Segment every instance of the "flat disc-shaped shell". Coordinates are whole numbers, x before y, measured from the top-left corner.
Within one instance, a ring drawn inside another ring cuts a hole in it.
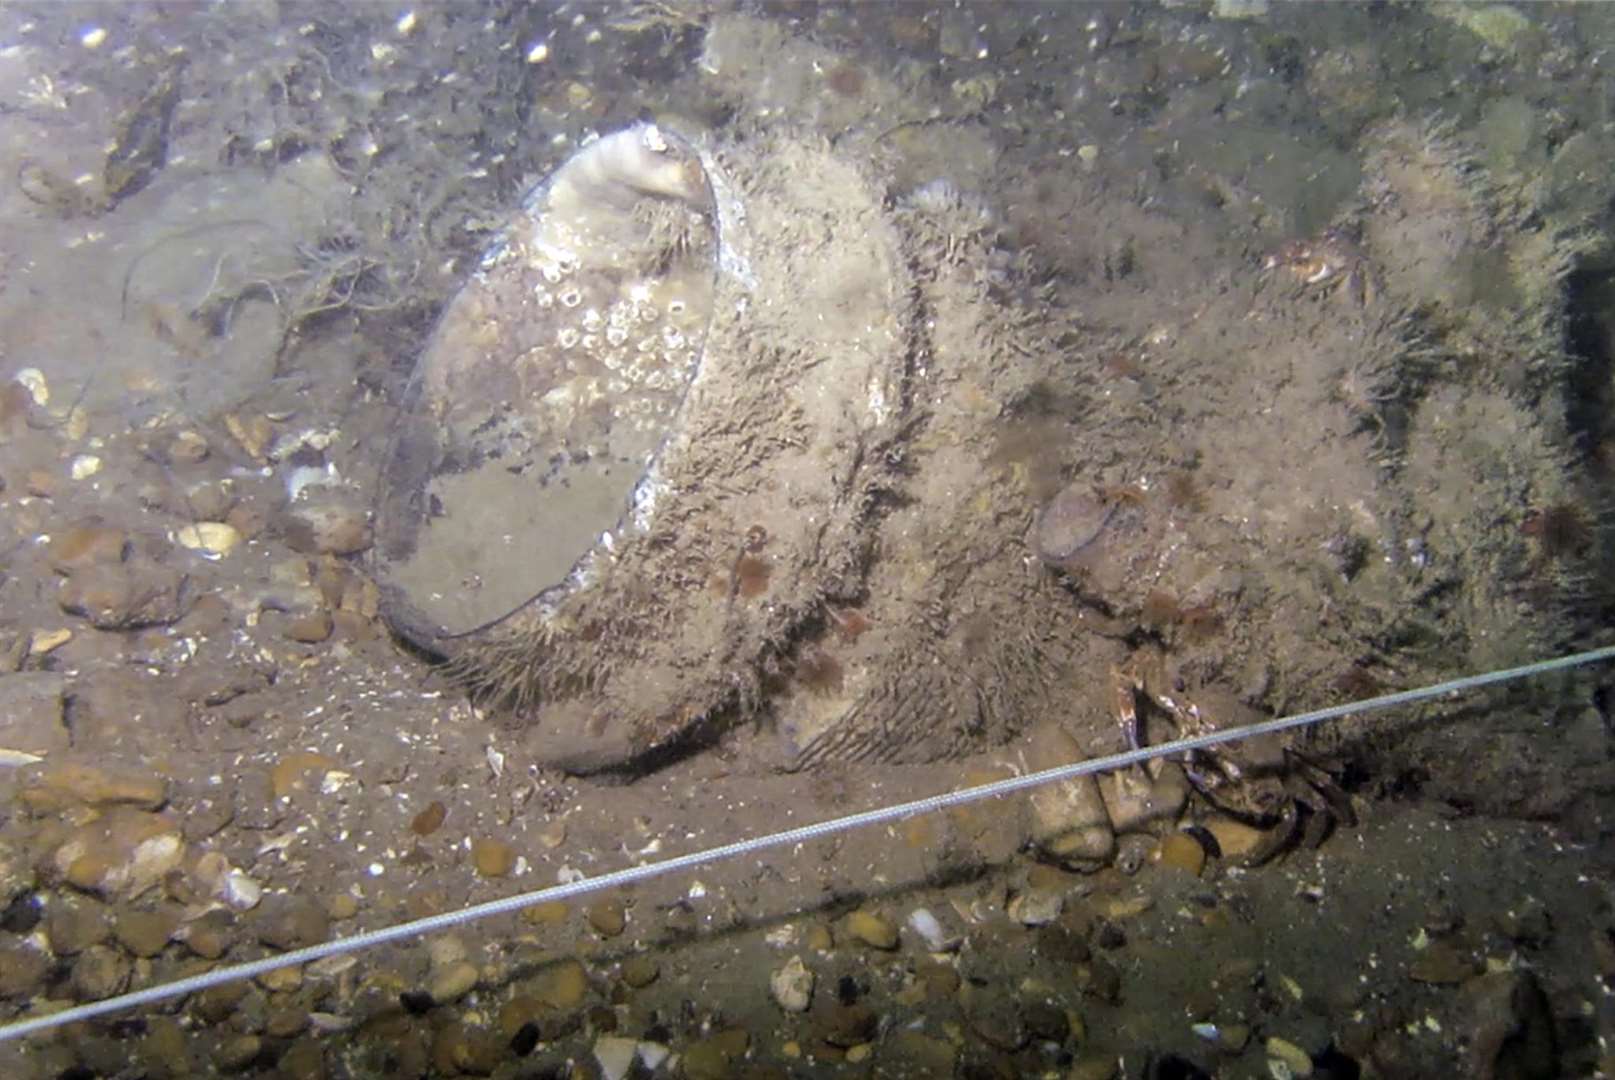
[[[378,579],[388,594],[393,624],[424,646],[490,626],[539,596],[563,591],[591,554],[631,519],[636,490],[646,483],[698,368],[712,304],[717,244],[710,188],[696,155],[652,126],[643,125],[600,139],[571,158],[539,189],[449,306],[419,364],[385,475],[379,509]]]

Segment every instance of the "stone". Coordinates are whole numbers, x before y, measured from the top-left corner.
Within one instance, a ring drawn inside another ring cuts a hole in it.
[[[83,617],[99,629],[122,630],[173,623],[185,613],[184,590],[187,579],[182,573],[144,560],[133,559],[118,565],[91,565],[69,577],[60,588],[57,601],[65,612]]]
[[[1188,799],[1190,786],[1180,766],[1168,763],[1152,781],[1135,770],[1126,770],[1105,774],[1098,781],[1113,828],[1118,833],[1145,831],[1155,822],[1176,820]]]
[[[71,894],[63,894],[53,899],[45,913],[45,930],[52,951],[60,956],[74,956],[93,945],[105,942],[112,932],[112,922],[107,907],[95,898]]]
[[[318,609],[293,619],[286,625],[285,632],[286,636],[296,642],[307,644],[318,644],[330,638],[334,624],[330,612],[324,609]]]
[[[626,924],[626,915],[621,901],[613,898],[600,901],[590,905],[586,910],[587,918],[592,928],[603,937],[610,938],[622,934]]]
[[[187,846],[178,825],[169,817],[119,806],[108,811],[99,818],[73,829],[51,855],[50,862],[55,871],[74,886],[107,898],[117,896],[131,900],[156,885],[170,872],[180,866]]]
[[[770,978],[770,992],[777,1004],[787,1012],[796,1013],[805,1012],[810,1006],[815,983],[815,976],[806,966],[799,955],[793,957],[780,968],[773,972]]]
[[[258,938],[263,943],[277,949],[288,951],[324,942],[328,939],[330,930],[328,915],[322,906],[306,896],[278,893],[264,897],[254,924]]]
[[[1031,839],[1042,856],[1073,869],[1092,870],[1106,865],[1115,854],[1115,835],[1098,783],[1091,775],[1039,786],[1028,799],[1031,810]],[[1044,724],[1033,731],[1026,754],[1028,771],[1039,771],[1084,760],[1086,756],[1077,742],[1060,725]]]
[[[198,957],[209,960],[216,960],[226,953],[234,941],[231,916],[226,911],[214,910],[187,924],[181,932],[180,936],[185,945]]]
[[[118,913],[114,925],[114,934],[119,944],[136,957],[154,957],[164,949],[178,928],[180,920],[179,912],[171,908],[160,908],[155,910],[124,910]]]
[[[309,1026],[309,1012],[304,1008],[293,1004],[272,1008],[265,1020],[264,1033],[272,1038],[283,1039],[295,1037]]]
[[[837,1003],[821,1013],[815,1014],[816,1028],[819,1038],[829,1045],[844,1049],[870,1041],[879,1029],[879,1014],[870,1006],[860,1001],[850,1004]]]
[[[1264,844],[1267,834],[1262,830],[1231,818],[1218,816],[1211,818],[1201,823],[1214,838],[1223,857],[1232,860],[1243,860]]]
[[[100,518],[92,516],[84,519],[52,536],[49,546],[49,557],[52,569],[66,575],[97,565],[115,565],[122,562],[128,557],[130,546],[129,536],[125,530],[108,525]]]
[[[516,859],[514,850],[510,844],[502,840],[488,837],[480,837],[472,841],[471,850],[473,863],[478,874],[487,878],[500,878],[510,874],[515,865]]]
[[[440,1075],[453,1076],[464,1074],[483,1076],[491,1074],[508,1053],[508,1049],[491,1030],[454,1021],[444,1025],[437,1030],[432,1049],[432,1059]]]
[[[961,995],[965,1016],[971,1030],[991,1046],[1011,1054],[1024,1047],[1030,1038],[1020,1005],[1013,995],[989,984],[985,987],[969,986]]]
[[[440,1005],[451,1003],[458,1000],[474,989],[480,978],[480,974],[475,964],[462,960],[445,966],[434,972],[429,981],[428,992],[434,1002]]]
[[[25,775],[20,797],[25,805],[37,812],[61,811],[77,804],[95,807],[128,806],[150,811],[159,809],[166,803],[168,796],[166,779],[155,773],[100,767],[84,761],[67,760],[41,766]]]
[[[75,995],[82,1001],[97,1001],[119,994],[128,983],[132,969],[131,962],[123,953],[109,945],[99,944],[85,949],[74,961],[71,976]]]
[[[660,971],[658,963],[648,956],[638,955],[628,959],[623,965],[622,972],[623,981],[632,988],[639,989],[649,985],[655,981]]]
[[[1299,1078],[1311,1077],[1314,1069],[1314,1064],[1310,1054],[1294,1043],[1281,1037],[1273,1036],[1266,1040],[1264,1048],[1269,1060],[1281,1063],[1288,1076]]]
[[[1060,911],[1065,905],[1065,897],[1051,889],[1028,889],[1009,898],[1008,916],[1023,926],[1046,926],[1060,917]]]
[[[41,988],[51,966],[50,958],[26,939],[8,932],[0,932],[0,997],[18,1000],[26,999]]]
[[[296,551],[309,554],[353,555],[368,549],[372,541],[371,527],[366,509],[337,495],[323,494],[316,496],[306,495],[282,514],[278,522],[280,533],[289,547]]]
[[[543,1005],[556,1010],[573,1009],[583,1001],[588,989],[587,973],[582,964],[576,960],[565,960],[541,973],[532,980],[531,989],[532,996]]]
[[[183,526],[174,531],[174,539],[180,546],[209,558],[218,559],[228,555],[242,542],[242,534],[232,525],[219,521],[202,521]]]
[[[327,756],[309,751],[296,751],[281,757],[272,768],[270,775],[272,791],[276,799],[284,799],[301,792],[319,790],[327,773],[336,768],[336,762]]]
[[[220,1044],[214,1055],[214,1059],[221,1069],[228,1072],[244,1071],[256,1061],[263,1049],[263,1043],[260,1037],[249,1033],[228,1038]]]
[[[600,1069],[602,1080],[624,1080],[632,1069],[637,1055],[638,1045],[637,1040],[613,1035],[604,1035],[597,1039],[593,1047],[593,1055]]]
[[[1198,877],[1203,870],[1206,860],[1205,848],[1192,836],[1184,832],[1176,831],[1163,838],[1157,850],[1157,858],[1162,865],[1176,869],[1193,876]]]
[[[882,950],[892,950],[896,948],[899,940],[899,931],[894,923],[875,913],[863,910],[853,912],[846,917],[845,926],[848,935],[868,946]]]
[[[64,754],[70,747],[69,733],[63,719],[65,680],[58,672],[14,672],[0,676],[0,750],[9,750],[42,757]]]

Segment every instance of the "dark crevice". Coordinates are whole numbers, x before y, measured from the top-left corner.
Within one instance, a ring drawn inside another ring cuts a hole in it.
[[[1567,378],[1568,424],[1577,444],[1592,453],[1597,453],[1615,437],[1611,419],[1615,395],[1615,355],[1615,272],[1605,270],[1573,272],[1566,281],[1567,316],[1566,347],[1571,363]]]

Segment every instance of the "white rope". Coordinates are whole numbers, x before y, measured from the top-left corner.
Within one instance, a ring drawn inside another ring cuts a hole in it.
[[[274,970],[415,937],[489,917],[513,913],[543,903],[567,899],[774,848],[800,844],[847,831],[1010,794],[1062,780],[1133,766],[1153,759],[1320,723],[1355,713],[1380,710],[1573,667],[1615,659],[1615,645],[1558,658],[1462,678],[1418,688],[1079,762],[820,822],[488,902],[314,945],[255,961],[233,965],[145,989],[0,1026],[0,1042],[119,1011],[158,1002],[258,976]]]

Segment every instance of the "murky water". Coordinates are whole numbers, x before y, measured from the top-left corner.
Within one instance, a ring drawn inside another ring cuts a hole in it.
[[[1611,547],[1615,8],[1592,4],[734,4],[650,0],[617,4],[7,4],[0,16],[0,909],[0,1022],[491,897],[1012,773],[1607,643]],[[624,892],[577,911],[553,908],[0,1047],[6,1076],[371,1075],[1556,1076],[1609,1071],[1608,675],[1595,668],[1421,711],[1356,716],[1308,736],[1133,772]],[[699,186],[656,182],[668,146]]]

